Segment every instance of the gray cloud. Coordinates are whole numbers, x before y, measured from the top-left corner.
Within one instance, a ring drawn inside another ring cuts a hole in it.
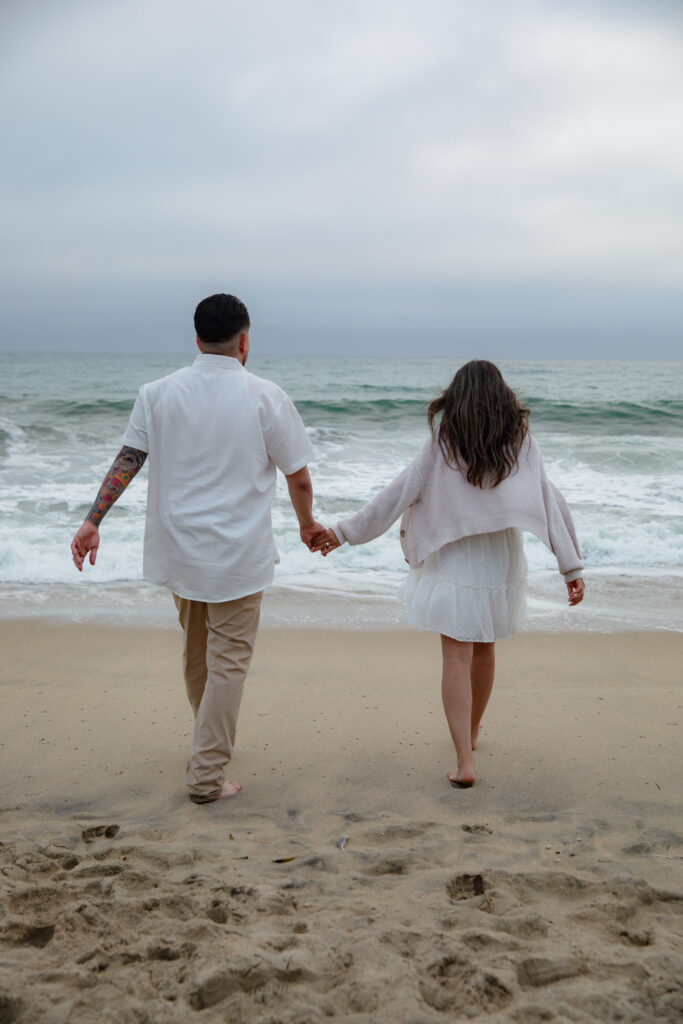
[[[339,314],[352,301],[360,322],[375,322],[375,344],[409,347],[419,317],[430,319],[433,352],[457,329],[498,346],[532,345],[535,311],[545,337],[558,316],[549,355],[566,355],[563,346],[590,333],[591,316],[609,355],[627,337],[630,355],[674,354],[683,274],[683,143],[679,127],[683,91],[682,30],[678,4],[615,4],[437,0],[420,3],[239,3],[127,0],[107,6],[73,2],[62,5],[10,4],[2,8],[3,129],[9,157],[2,167],[6,320],[1,345],[37,344],[21,316],[33,288],[39,288],[42,306],[33,312],[41,333],[76,347],[92,343],[79,325],[78,311],[93,307],[135,343],[152,342],[153,302],[165,302],[163,319],[186,316],[188,303],[213,290],[235,290],[263,309],[264,321],[307,349],[316,349],[326,329],[334,347]],[[635,325],[654,326],[656,349],[635,337]]]

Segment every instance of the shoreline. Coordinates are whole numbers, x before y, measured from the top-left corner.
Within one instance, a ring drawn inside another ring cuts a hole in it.
[[[261,629],[245,690],[231,775],[244,785],[239,796],[201,807],[189,802],[184,787],[184,767],[192,722],[180,674],[181,631],[20,620],[0,623],[2,694],[0,810],[4,830],[0,847],[0,1005],[22,1019],[89,1024],[115,1002],[122,1019],[182,1024],[199,1008],[206,1020],[313,1022],[330,1017],[361,1024],[409,1019],[434,1024],[446,1014],[525,1022],[558,1019],[601,1021],[615,1008],[625,1019],[672,1020],[683,1006],[678,976],[683,888],[678,739],[682,716],[683,633],[567,634],[521,633],[497,644],[497,679],[476,758],[478,782],[471,790],[454,790],[444,778],[456,761],[440,703],[440,650],[436,637],[415,631]]]
[[[565,600],[564,587],[556,572],[530,573],[527,594],[527,623],[523,632],[558,634],[603,634],[637,632],[683,632],[683,603],[680,568],[674,567],[655,573],[594,570],[587,572],[587,599],[582,605],[569,610]],[[56,624],[87,623],[125,628],[139,625],[155,629],[177,628],[176,611],[168,589],[141,580],[99,581],[84,579],[70,583],[0,583],[0,623],[34,620]],[[313,586],[288,577],[276,578],[264,595],[261,617],[262,627],[321,631],[412,630],[404,605],[398,596],[404,573],[389,585],[385,582],[354,591],[334,584],[327,587]]]

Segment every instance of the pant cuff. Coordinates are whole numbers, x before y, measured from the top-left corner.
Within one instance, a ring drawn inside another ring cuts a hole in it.
[[[216,801],[220,797],[221,789],[217,789],[214,793],[206,795],[190,793],[189,795],[192,802],[196,804],[204,804]]]

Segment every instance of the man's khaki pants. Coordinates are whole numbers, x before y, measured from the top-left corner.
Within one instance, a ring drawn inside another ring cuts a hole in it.
[[[195,716],[191,755],[187,767],[187,781],[191,799],[198,803],[209,802],[217,798],[224,783],[224,767],[231,759],[235,741],[237,721],[244,684],[251,660],[259,619],[262,595],[262,591],[235,600],[219,603],[207,603],[174,596],[184,634],[183,664],[187,694]]]

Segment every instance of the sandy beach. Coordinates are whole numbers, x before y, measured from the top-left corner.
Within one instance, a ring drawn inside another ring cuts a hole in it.
[[[54,1024],[214,1021],[312,1024],[329,1018],[355,1022],[522,1021],[675,1021],[682,1014],[683,844],[680,805],[683,637],[681,633],[521,634],[498,644],[497,682],[477,755],[478,782],[471,791],[454,790],[444,779],[456,762],[440,704],[440,653],[435,636],[413,632],[262,630],[243,702],[236,755],[229,775],[244,785],[237,798],[197,808],[184,793],[184,765],[192,722],[179,671],[180,632],[34,622],[2,623],[1,820],[0,1021]]]

